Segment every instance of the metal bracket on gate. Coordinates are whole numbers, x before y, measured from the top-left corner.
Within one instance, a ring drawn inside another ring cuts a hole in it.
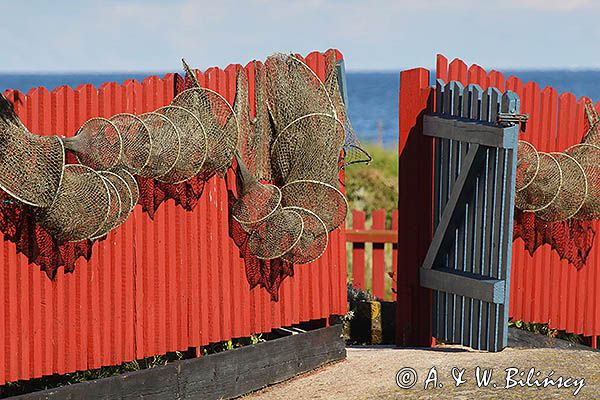
[[[497,116],[497,123],[501,125],[508,124],[519,124],[521,132],[524,132],[526,128],[526,124],[529,118],[528,114],[504,113],[499,113]]]

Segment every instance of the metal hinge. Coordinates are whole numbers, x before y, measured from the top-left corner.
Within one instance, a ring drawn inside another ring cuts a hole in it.
[[[503,113],[499,113],[497,117],[497,123],[502,125],[507,124],[520,124],[520,129],[523,133],[526,128],[526,124],[529,118],[529,114],[523,114]]]

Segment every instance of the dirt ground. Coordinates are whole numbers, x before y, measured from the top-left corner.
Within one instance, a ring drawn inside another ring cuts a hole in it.
[[[479,399],[542,399],[553,398],[600,399],[600,352],[581,347],[553,348],[508,348],[498,353],[486,353],[459,346],[448,346],[430,349],[404,349],[376,346],[370,347],[348,347],[347,359],[312,372],[248,395],[244,399],[286,400],[321,399]],[[492,371],[491,381],[478,387],[476,375],[479,366],[479,376],[483,378],[485,370]],[[549,375],[554,382],[546,387],[531,387],[537,382],[542,384]],[[396,382],[397,377],[400,384],[413,387],[403,389]],[[559,381],[571,387],[557,387]],[[456,381],[464,382],[457,386]],[[532,367],[532,376],[528,379]]]

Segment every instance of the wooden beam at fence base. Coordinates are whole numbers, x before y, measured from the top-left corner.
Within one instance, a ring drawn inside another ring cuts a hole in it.
[[[482,276],[452,269],[442,268],[444,269],[421,269],[420,282],[422,286],[462,296],[467,296],[471,298],[477,299],[496,304],[502,304],[505,299],[505,281],[496,279],[486,279]]]
[[[142,370],[111,377],[28,394],[17,397],[22,400],[80,399],[100,398],[104,399],[123,398],[145,398],[168,399],[194,398],[211,399],[227,399],[237,397],[275,383],[281,382],[330,362],[346,358],[345,344],[342,335],[342,324],[300,333],[265,342],[194,359],[174,362],[165,366]]]
[[[434,101],[429,83],[429,71],[422,68],[402,71],[400,78],[399,109],[399,193],[398,220],[397,307],[396,344],[403,346],[430,346],[432,342],[431,299],[431,290],[420,286],[419,277],[419,270],[426,254],[432,236],[433,158],[433,148],[432,139],[423,135],[423,115],[432,111]]]

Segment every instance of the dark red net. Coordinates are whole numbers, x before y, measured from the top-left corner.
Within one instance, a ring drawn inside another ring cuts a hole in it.
[[[557,252],[560,258],[566,260],[578,269],[582,268],[586,264],[587,258],[593,246],[595,235],[595,230],[592,222],[570,219],[572,220],[557,222],[547,222],[537,218],[535,214],[530,212],[524,212],[515,208],[514,231],[513,240],[520,238],[524,241],[525,248],[532,257],[537,249],[545,244],[550,245],[551,249]]]
[[[17,202],[4,192],[0,190],[0,230],[4,235],[4,239],[15,243],[17,252],[25,255],[30,263],[37,264],[47,275],[50,279],[54,279],[58,269],[62,266],[66,272],[73,272],[76,260],[81,257],[90,260],[92,243],[88,240],[74,243],[60,243],[41,227],[36,222],[30,207]]]

